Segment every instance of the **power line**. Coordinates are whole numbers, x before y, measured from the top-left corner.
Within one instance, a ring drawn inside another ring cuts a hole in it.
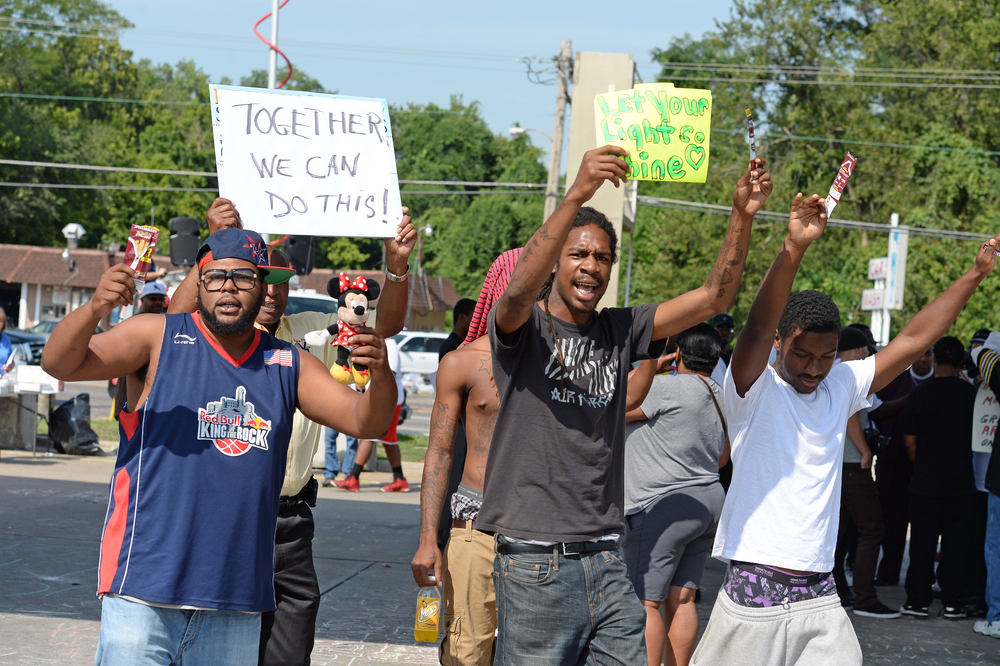
[[[97,185],[77,184],[55,183],[38,183],[0,182],[0,187],[14,187],[37,188],[94,190],[153,191],[176,192],[217,192],[219,188],[185,188],[181,187],[139,186]]]
[[[215,172],[204,172],[169,170],[91,165],[59,163],[50,163],[19,160],[0,159],[0,164],[45,168],[52,168],[120,172],[165,175],[195,176],[206,177],[218,177]]]
[[[980,242],[992,238],[990,234],[980,234],[940,229],[933,229],[901,225],[895,227],[885,224],[837,219],[828,220],[828,226],[882,233],[890,233],[897,230],[906,232],[914,236],[922,236],[946,239]],[[727,206],[640,195],[636,198],[639,204],[653,207],[730,216],[732,207]],[[784,221],[788,219],[788,214],[765,211],[759,211],[756,216],[764,219]]]

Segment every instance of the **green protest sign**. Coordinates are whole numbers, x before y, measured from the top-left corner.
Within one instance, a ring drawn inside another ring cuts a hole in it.
[[[637,84],[632,90],[600,94],[595,97],[596,127],[597,145],[619,145],[630,152],[626,160],[630,166],[630,179],[642,180],[705,183],[709,162],[712,95],[710,90],[676,88],[670,83]]]

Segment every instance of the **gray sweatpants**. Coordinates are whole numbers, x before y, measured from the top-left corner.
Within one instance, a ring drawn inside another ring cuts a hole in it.
[[[706,630],[693,655],[691,666],[861,666],[862,652],[852,625],[837,594],[770,608],[748,608],[737,605],[720,589]]]

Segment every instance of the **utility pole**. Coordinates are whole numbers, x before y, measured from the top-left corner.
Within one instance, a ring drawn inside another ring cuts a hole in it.
[[[276,48],[278,44],[278,24],[279,0],[272,0],[271,31],[271,43],[273,46],[270,50],[268,86],[269,89],[275,89],[276,85],[277,52]]]
[[[543,218],[543,222],[551,216],[557,206],[559,187],[559,178],[566,110],[566,104],[570,102],[569,93],[569,81],[572,71],[572,52],[570,40],[563,40],[557,63],[558,83],[558,91],[555,122],[550,167],[548,177]]]

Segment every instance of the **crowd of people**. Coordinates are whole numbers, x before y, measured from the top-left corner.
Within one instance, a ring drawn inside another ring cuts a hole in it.
[[[421,489],[421,530],[412,570],[418,585],[445,588],[441,664],[861,664],[862,652],[845,608],[869,617],[928,616],[936,576],[947,619],[986,615],[974,630],[1000,638],[1000,485],[1000,463],[971,451],[974,379],[1000,389],[1000,335],[980,334],[970,357],[957,339],[942,336],[995,264],[1000,235],[982,244],[968,271],[919,313],[881,350],[865,327],[845,327],[831,297],[812,290],[792,293],[792,283],[807,250],[828,222],[822,197],[797,195],[791,203],[787,234],[739,332],[730,314],[744,270],[754,218],[773,190],[764,159],[754,159],[735,184],[729,227],[703,285],[668,301],[627,308],[598,308],[618,259],[618,233],[604,214],[586,205],[601,185],[622,186],[628,172],[624,149],[607,146],[587,153],[562,203],[523,247],[503,253],[490,269],[478,301],[456,305],[454,330],[441,354]],[[408,260],[417,236],[408,214],[386,244],[385,278],[375,328],[360,327],[349,339],[352,361],[370,368],[370,383],[356,391],[331,378],[333,346],[308,346],[305,334],[333,325],[336,314],[284,314],[292,272],[285,257],[245,227],[233,202],[218,198],[208,212],[209,234],[192,269],[161,314],[164,300],[97,336],[96,322],[137,297],[131,269],[119,264],[105,272],[92,300],[62,320],[43,353],[44,368],[62,380],[122,379],[121,437],[101,544],[98,590],[104,604],[96,663],[309,664],[320,594],[312,559],[313,515],[318,485],[310,465],[325,437],[327,458],[322,483],[356,491],[364,463],[378,441],[384,444],[395,476],[384,492],[406,492],[395,434],[402,400],[399,355],[390,338],[402,329],[407,303]],[[724,581],[701,641],[695,604],[710,555],[727,563]],[[899,583],[902,555],[899,525],[911,532],[906,604],[897,612],[879,601],[877,585]],[[339,433],[351,438],[344,462],[337,461],[335,442]],[[843,569],[853,570],[853,594]]]

